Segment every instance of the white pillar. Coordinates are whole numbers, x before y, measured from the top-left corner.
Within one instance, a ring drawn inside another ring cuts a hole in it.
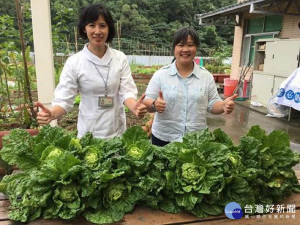
[[[44,104],[47,107],[51,108],[51,101],[52,101],[55,88],[55,79],[54,68],[53,55],[52,40],[51,21],[50,4],[50,0],[31,0],[32,25],[33,29],[34,50],[35,54],[35,62],[37,82],[38,100]],[[56,125],[55,121],[52,125]]]

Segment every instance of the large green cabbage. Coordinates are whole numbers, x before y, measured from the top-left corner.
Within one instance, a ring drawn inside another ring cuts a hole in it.
[[[291,150],[289,144],[289,138],[286,132],[274,131],[268,134],[258,126],[252,127],[246,136],[240,137],[240,144],[235,146],[230,137],[219,128],[211,132],[207,129],[186,134],[182,143],[171,143],[163,147],[159,147],[151,145],[146,133],[139,127],[133,127],[127,130],[122,136],[104,140],[93,138],[92,133],[87,133],[80,140],[62,128],[56,127],[44,126],[37,136],[33,137],[23,130],[17,129],[12,131],[10,135],[3,137],[3,148],[0,153],[2,159],[11,165],[17,165],[22,171],[4,177],[0,184],[0,190],[9,196],[10,204],[10,211],[9,218],[16,221],[27,222],[41,217],[49,219],[54,218],[73,219],[82,215],[89,221],[99,224],[117,222],[128,212],[132,211],[136,205],[142,205],[172,213],[176,213],[184,210],[192,213],[199,217],[222,214],[226,204],[233,201],[239,203],[243,208],[247,205],[264,204],[274,204],[280,202],[293,192],[300,192],[299,184],[292,167],[299,162],[299,154]]]

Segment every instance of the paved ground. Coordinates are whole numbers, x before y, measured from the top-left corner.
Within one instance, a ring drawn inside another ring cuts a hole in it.
[[[293,119],[289,122],[285,117],[284,119],[267,117],[265,113],[266,109],[262,107],[256,109],[250,108],[248,102],[236,102],[235,110],[232,114],[226,115],[224,114],[220,115],[216,115],[208,114],[207,119],[207,123],[210,130],[213,130],[217,128],[220,128],[226,132],[233,140],[235,144],[239,144],[239,138],[247,133],[252,126],[258,125],[268,133],[272,132],[274,130],[282,130],[288,132],[290,137],[291,149],[297,151],[300,155],[300,119]],[[300,170],[300,164],[295,166],[295,170]]]

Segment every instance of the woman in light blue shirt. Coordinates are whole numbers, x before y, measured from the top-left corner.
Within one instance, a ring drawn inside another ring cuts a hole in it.
[[[201,130],[207,127],[205,115],[207,111],[214,114],[231,113],[234,108],[234,99],[237,95],[231,96],[223,101],[219,96],[217,90],[212,74],[202,67],[195,65],[194,61],[199,43],[199,38],[196,31],[191,28],[182,28],[176,32],[174,36],[172,50],[173,50],[175,59],[172,64],[164,67],[155,72],[148,85],[144,102],[149,112],[156,112],[152,128],[152,144],[163,146],[174,141],[182,141],[182,138],[186,132]]]

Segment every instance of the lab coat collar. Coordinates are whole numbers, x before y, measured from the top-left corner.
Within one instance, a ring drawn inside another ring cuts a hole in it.
[[[107,44],[107,48],[105,53],[103,57],[101,58],[100,58],[89,51],[87,47],[88,45],[89,44],[85,44],[83,50],[82,50],[86,58],[91,62],[97,65],[102,66],[109,66],[110,61],[111,62],[113,55],[113,53],[110,47]]]

